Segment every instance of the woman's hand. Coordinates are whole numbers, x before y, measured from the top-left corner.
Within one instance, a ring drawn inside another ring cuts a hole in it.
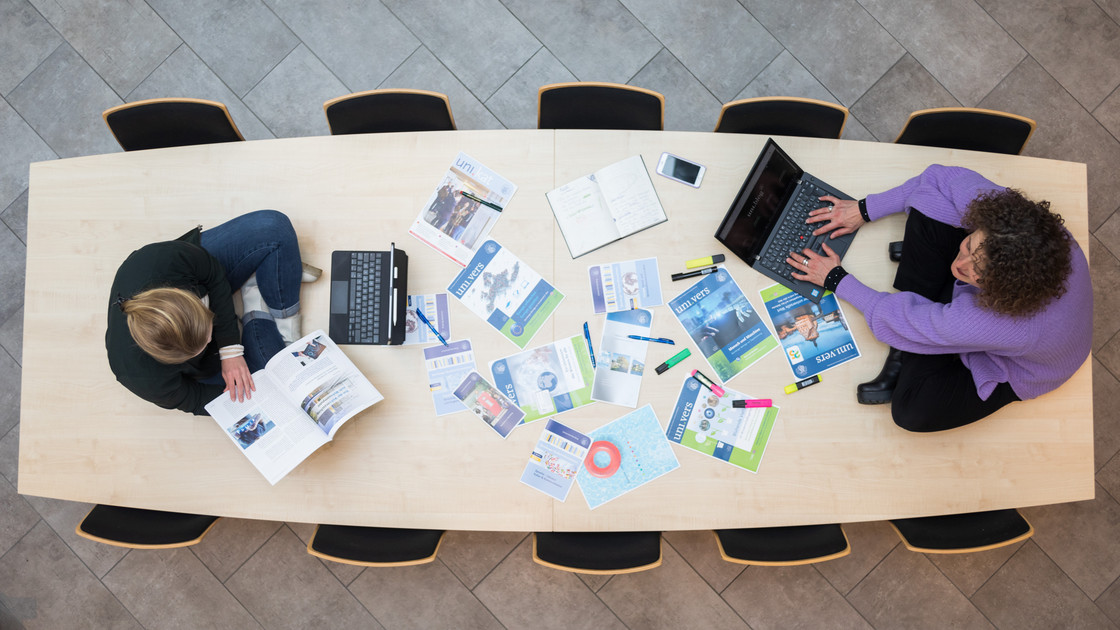
[[[797,270],[791,275],[796,279],[806,281],[823,287],[825,280],[832,269],[840,265],[840,258],[826,243],[822,243],[822,248],[826,255],[818,254],[807,248],[800,253],[791,253],[786,262]]]
[[[831,232],[830,238],[836,238],[853,232],[866,223],[863,219],[859,209],[858,202],[853,200],[843,200],[830,196],[821,196],[820,200],[832,205],[810,211],[807,223],[826,223],[814,231],[812,235],[819,235]]]
[[[255,388],[250,372],[243,356],[221,360],[222,375],[226,385],[225,392],[230,392],[230,399],[242,402],[247,399],[251,399],[251,393]]]

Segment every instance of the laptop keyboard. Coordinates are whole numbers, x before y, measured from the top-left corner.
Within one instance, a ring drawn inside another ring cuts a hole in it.
[[[389,264],[389,252],[352,252],[351,259],[348,343],[381,344],[382,318],[382,306],[381,299],[383,286],[382,277],[382,267]],[[392,316],[385,305],[385,316]]]
[[[809,183],[803,183],[800,188],[782,222],[775,230],[774,238],[759,258],[759,262],[775,273],[787,279],[792,279],[793,268],[785,262],[790,252],[799,252],[803,249],[808,248],[822,254],[821,246],[827,235],[814,237],[812,233],[820,224],[805,224],[809,212],[824,205],[818,198],[829,193]]]

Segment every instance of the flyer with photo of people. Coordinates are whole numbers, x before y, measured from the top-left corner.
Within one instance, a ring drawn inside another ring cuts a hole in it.
[[[409,233],[453,260],[464,267],[486,238],[517,190],[517,186],[464,153],[460,152],[410,227]]]
[[[779,283],[759,291],[769,317],[785,352],[786,358],[795,377],[799,380],[810,377],[859,357],[860,353],[835,295],[828,291],[822,298],[819,304],[815,304]]]

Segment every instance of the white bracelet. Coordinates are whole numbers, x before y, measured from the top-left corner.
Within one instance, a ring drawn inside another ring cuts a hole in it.
[[[220,358],[223,360],[244,356],[244,349],[243,345],[237,344],[232,344],[219,349]]]

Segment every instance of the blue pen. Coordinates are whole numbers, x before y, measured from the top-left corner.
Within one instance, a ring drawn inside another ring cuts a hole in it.
[[[637,340],[660,343],[672,345],[676,345],[673,340],[665,338],[653,338],[636,335],[628,335],[628,338]]]
[[[593,369],[597,368],[596,362],[590,336],[587,322],[583,324],[585,338],[588,345],[589,352],[592,365]]]
[[[432,331],[443,345],[446,346],[448,345],[447,341],[444,338],[438,331],[434,325],[424,316],[420,309],[416,309],[415,312],[420,320]]]

